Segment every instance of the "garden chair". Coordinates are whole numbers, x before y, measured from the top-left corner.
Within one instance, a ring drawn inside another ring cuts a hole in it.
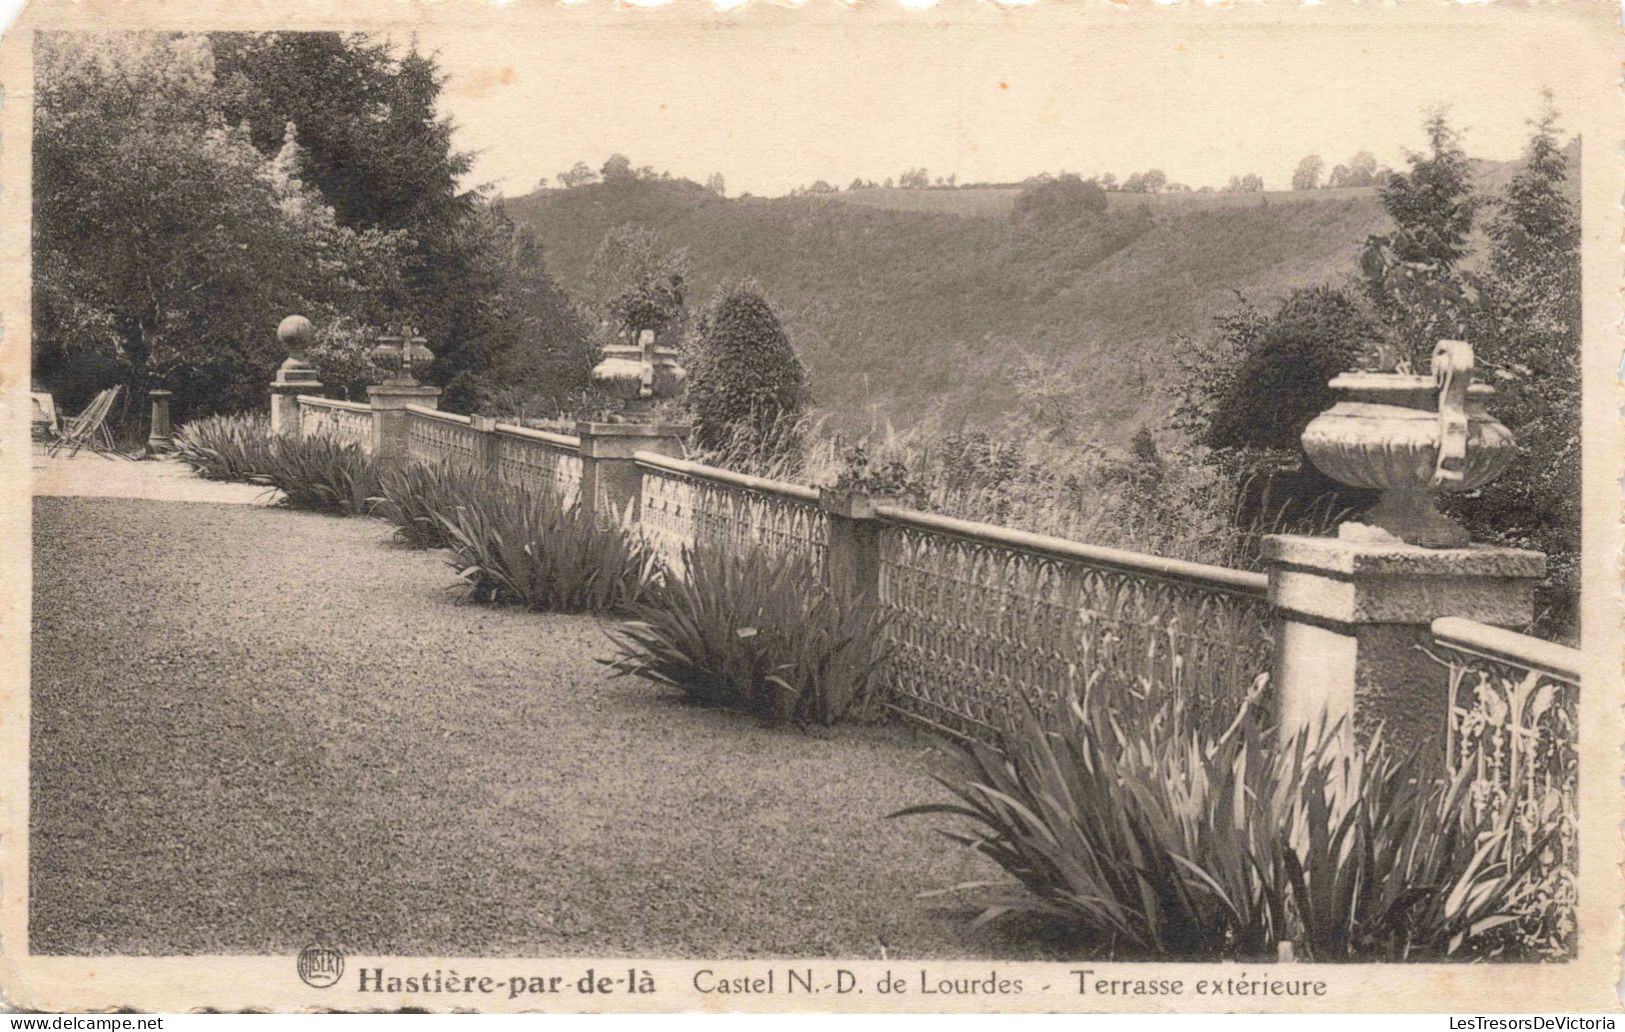
[[[60,424],[57,414],[54,398],[49,392],[31,391],[31,430],[33,438],[44,440],[53,439],[60,434]]]
[[[116,451],[116,447],[106,421],[108,414],[122,389],[121,385],[101,391],[78,416],[66,418],[61,431],[47,452],[53,457],[64,448],[70,449],[69,457],[75,456],[81,448],[89,448],[99,454],[105,455]]]

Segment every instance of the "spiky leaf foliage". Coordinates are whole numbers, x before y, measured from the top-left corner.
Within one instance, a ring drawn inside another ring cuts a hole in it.
[[[469,475],[445,460],[432,464],[412,462],[391,465],[381,469],[379,475],[379,496],[373,500],[372,514],[393,523],[397,529],[397,537],[410,548],[425,549],[446,547],[449,542],[440,517],[452,515],[460,501]]]
[[[871,717],[877,709],[890,650],[881,614],[823,587],[809,562],[799,556],[753,551],[735,554],[713,544],[685,550],[683,576],[669,578],[631,620],[610,632],[618,653],[608,664],[619,673],[639,676],[710,703],[738,708],[776,723],[814,723],[827,726],[846,720]]]
[[[251,477],[252,481],[282,491],[287,506],[347,516],[367,514],[371,500],[378,496],[378,471],[370,457],[357,445],[339,442],[328,436],[300,438],[278,436],[270,439],[264,455],[263,467]]]
[[[1341,748],[1331,736],[1313,745],[1303,734],[1287,747],[1276,748],[1246,711],[1223,733],[1206,733],[1191,725],[1177,696],[1149,712],[1122,711],[1126,693],[1091,692],[1057,718],[1022,710],[997,745],[967,743],[957,772],[938,779],[959,801],[918,806],[893,815],[940,814],[959,819],[947,836],[990,859],[1018,882],[972,884],[989,903],[983,919],[1013,911],[1042,912],[1074,923],[1085,938],[1118,954],[1179,958],[1272,956],[1279,942],[1292,941],[1313,960],[1435,959],[1492,952],[1503,944],[1496,930],[1517,920],[1529,890],[1527,875],[1551,828],[1527,851],[1513,852],[1508,817],[1474,815],[1465,803],[1471,771],[1446,779],[1434,778],[1417,757],[1397,758],[1377,742],[1365,753]]]
[[[453,554],[451,563],[477,600],[515,603],[540,611],[621,613],[636,605],[660,576],[654,552],[624,524],[598,527],[592,514],[576,506],[564,507],[552,494],[534,494],[480,473],[454,472],[440,503],[450,508],[433,513]]]
[[[203,479],[248,482],[265,468],[269,437],[269,421],[264,415],[250,413],[230,416],[212,416],[192,421],[178,428],[174,436],[176,457]]]

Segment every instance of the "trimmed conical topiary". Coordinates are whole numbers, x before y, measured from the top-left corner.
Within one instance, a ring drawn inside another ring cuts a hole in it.
[[[692,350],[688,397],[694,420],[696,441],[702,447],[717,447],[734,438],[741,427],[766,428],[783,419],[795,419],[809,399],[805,371],[775,313],[754,282],[748,280],[720,288],[698,323]]]

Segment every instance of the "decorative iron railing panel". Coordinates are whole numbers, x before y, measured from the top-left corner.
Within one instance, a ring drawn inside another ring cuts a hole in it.
[[[796,554],[810,561],[815,576],[822,577],[827,551],[828,530],[815,489],[735,473],[642,451],[635,455],[641,472],[640,527],[670,570],[680,570],[683,547],[709,543],[719,544],[731,551],[753,548],[772,554]]]
[[[373,427],[373,411],[368,405],[339,401],[312,396],[302,395],[298,397],[300,417],[300,432],[303,437],[329,436],[339,441],[356,445],[369,454],[372,449]]]
[[[1477,816],[1512,817],[1513,855],[1524,856],[1555,817],[1556,835],[1547,842],[1530,876],[1571,915],[1578,891],[1574,881],[1577,866],[1580,652],[1549,642],[1463,619],[1447,618],[1432,622],[1436,657],[1449,666],[1447,762],[1452,774],[1468,770],[1472,777],[1471,803]]]
[[[988,738],[996,735],[1017,699],[1040,709],[1077,697],[1091,683],[1111,691],[1180,692],[1199,714],[1235,708],[1269,668],[1274,647],[1264,576],[1137,555],[904,510],[882,508],[880,599],[893,641],[893,705],[906,714],[956,734]]]
[[[445,460],[464,465],[478,467],[481,461],[480,432],[472,427],[469,417],[413,406],[407,406],[407,454],[410,459],[431,464]]]
[[[504,424],[496,424],[497,469],[499,476],[506,482],[533,492],[550,492],[566,507],[576,505],[581,495],[582,468],[579,438]]]

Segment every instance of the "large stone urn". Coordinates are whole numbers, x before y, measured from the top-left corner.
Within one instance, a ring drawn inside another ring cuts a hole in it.
[[[1494,393],[1490,386],[1473,382],[1473,353],[1466,341],[1440,341],[1432,357],[1431,374],[1350,372],[1330,381],[1340,400],[1310,423],[1302,435],[1302,445],[1316,468],[1343,484],[1380,491],[1379,500],[1358,523],[1343,523],[1338,536],[1348,540],[1397,541],[1432,548],[1451,548],[1467,546],[1469,537],[1464,527],[1440,513],[1436,503],[1440,493],[1469,491],[1488,483],[1502,472],[1515,454],[1511,432],[1484,409],[1485,400]]]
[[[637,343],[623,341],[607,345],[603,349],[604,357],[591,371],[591,378],[611,396],[621,400],[623,416],[634,417],[648,414],[658,399],[676,397],[687,377],[687,371],[679,364],[676,349],[656,345],[656,332],[650,328],[639,331]]]
[[[398,335],[384,335],[377,338],[377,345],[368,353],[371,360],[389,375],[383,383],[387,386],[417,386],[419,382],[414,374],[414,369],[426,369],[434,359],[434,354],[426,345],[426,338],[417,335],[414,330],[408,329]]]

